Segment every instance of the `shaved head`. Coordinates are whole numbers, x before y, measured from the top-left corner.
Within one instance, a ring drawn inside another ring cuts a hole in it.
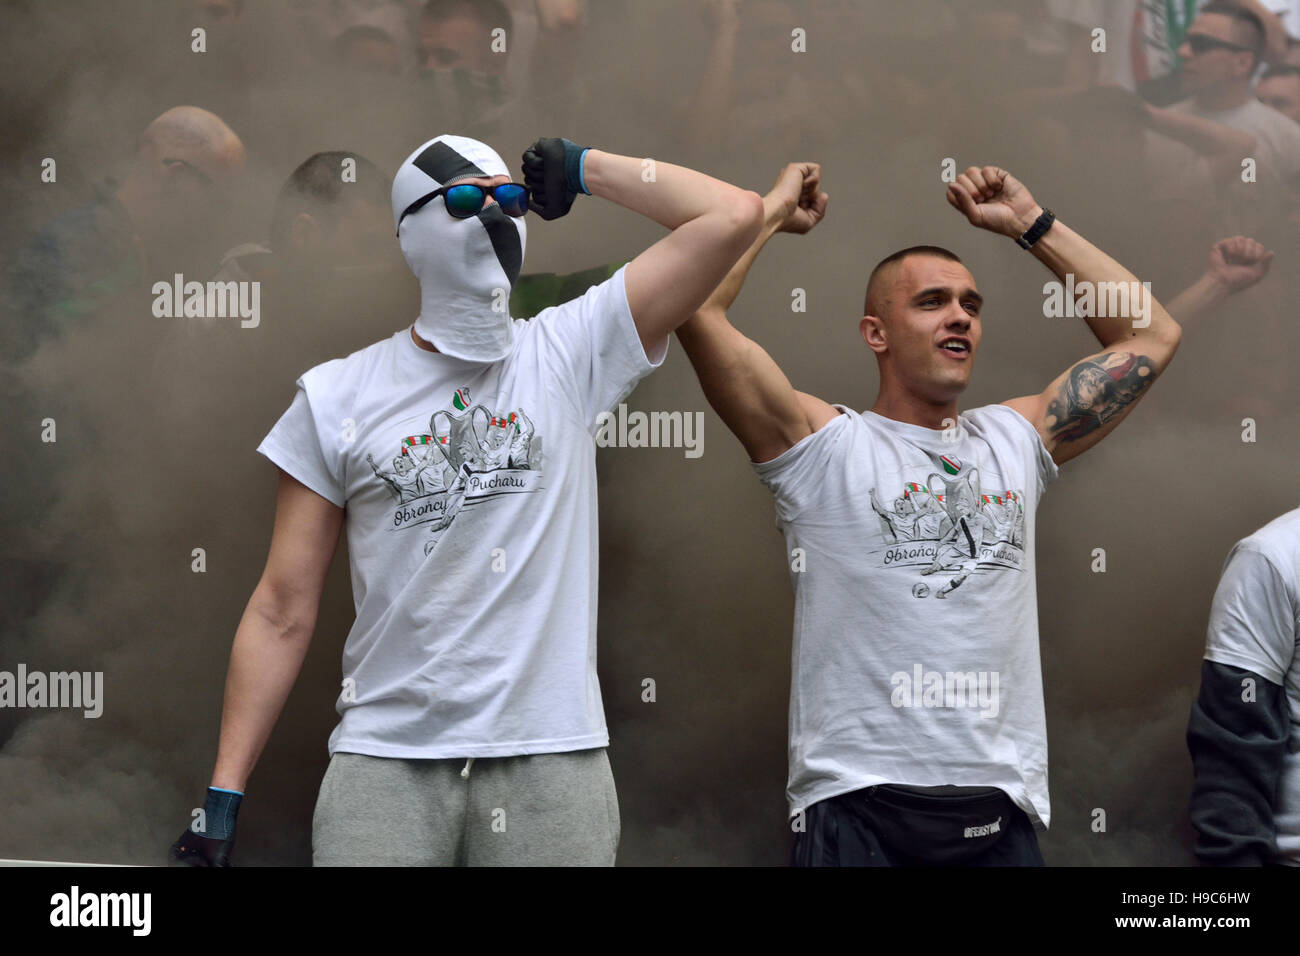
[[[245,151],[240,139],[221,118],[206,110],[191,106],[180,106],[169,109],[153,120],[139,136],[139,154],[148,162],[156,162],[169,158],[179,159],[193,166],[210,178],[217,179],[239,172],[244,165]]]
[[[873,315],[883,317],[889,308],[893,288],[902,263],[911,256],[931,256],[957,263],[961,263],[960,257],[950,251],[941,247],[926,245],[921,245],[903,249],[888,256],[875,266],[869,278],[864,303],[864,315]]]
[[[920,405],[932,408],[951,405],[968,384],[980,340],[983,297],[976,288],[974,277],[956,255],[940,247],[920,246],[904,249],[886,258],[871,273],[859,332],[876,357],[880,374],[882,407]]]
[[[177,106],[159,115],[140,133],[134,155],[115,194],[130,217],[133,227],[154,255],[173,250],[178,237],[192,236],[194,218],[213,215],[245,169],[245,150],[242,141],[219,116],[194,106]]]

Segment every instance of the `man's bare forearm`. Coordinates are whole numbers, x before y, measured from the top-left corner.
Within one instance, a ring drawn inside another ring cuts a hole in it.
[[[1196,320],[1220,306],[1228,297],[1251,287],[1263,280],[1268,273],[1274,254],[1255,239],[1238,235],[1219,240],[1211,247],[1208,265],[1204,273],[1190,286],[1171,300],[1167,307],[1168,312],[1179,321]]]
[[[1196,281],[1181,292],[1170,301],[1167,307],[1168,312],[1183,322],[1201,317],[1225,301],[1232,291],[1228,286],[1216,280],[1211,275],[1203,274]]]
[[[585,156],[584,181],[591,194],[612,201],[674,230],[686,223],[709,214],[729,216],[736,211],[738,204],[746,202],[747,191],[701,172],[662,161],[636,158],[590,149]]]
[[[1129,290],[1142,288],[1136,277],[1128,269],[1058,219],[1030,251],[1064,283],[1067,274],[1073,275],[1076,295],[1081,294],[1087,282],[1095,291],[1099,283],[1126,283]],[[1137,312],[1130,298],[1128,316],[1088,316],[1084,318],[1103,347],[1108,348],[1133,338],[1144,337],[1176,342],[1182,331],[1165,308],[1152,296],[1143,296],[1139,299],[1150,311],[1144,318],[1150,324],[1134,328],[1133,322]],[[1102,310],[1093,308],[1094,313]]]
[[[273,604],[255,592],[240,621],[232,649],[225,689],[218,755],[210,786],[242,791],[269,737],[302,666],[315,622],[299,619],[298,623],[276,611]]]
[[[1147,112],[1156,131],[1179,141],[1201,153],[1228,154],[1238,163],[1242,157],[1250,155],[1256,144],[1256,139],[1252,134],[1193,115],[1159,107],[1147,106]]]
[[[692,364],[707,400],[755,461],[771,460],[811,431],[793,388],[781,369],[761,347],[732,326],[726,313],[737,297],[752,264],[768,239],[777,232],[787,213],[782,203],[764,196],[764,222],[759,235],[701,307],[677,331],[678,338]]]
[[[727,312],[737,298],[752,265],[765,245],[777,232],[785,216],[785,210],[779,202],[766,195],[763,199],[764,215],[763,224],[756,239],[731,269],[706,302],[701,311],[709,310]]]
[[[768,240],[777,232],[785,214],[782,204],[765,195],[763,224],[757,238],[729,271],[698,311],[685,323],[677,329],[677,334],[705,388],[706,394],[710,392],[711,379],[715,371],[712,366],[733,364],[729,356],[742,350],[749,342],[731,326],[727,313],[737,298],[751,267]]]
[[[771,461],[821,425],[811,423],[802,398],[767,352],[732,326],[727,316],[758,253],[776,231],[806,234],[825,216],[829,195],[820,191],[820,164],[796,161],[783,167],[772,190],[762,198],[762,218],[756,235],[686,322],[677,328],[678,337],[695,370],[709,403],[745,447],[753,462]]]

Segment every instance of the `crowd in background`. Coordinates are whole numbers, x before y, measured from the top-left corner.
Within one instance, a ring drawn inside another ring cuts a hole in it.
[[[750,174],[798,156],[823,161],[830,182],[921,165],[933,168],[960,145],[967,159],[1066,174],[1085,196],[1105,191],[1119,208],[1142,208],[1147,228],[1184,263],[1197,262],[1212,240],[1239,233],[1282,247],[1300,230],[1300,40],[1287,31],[1299,21],[1291,6],[1272,13],[1261,0],[989,0],[976,4],[929,0],[905,5],[737,0],[648,5],[582,0],[288,0],[280,4],[196,0],[171,14],[178,38],[187,24],[204,30],[202,53],[180,40],[143,66],[131,106],[147,112],[134,132],[120,129],[69,145],[84,202],[70,209],[66,189],[55,221],[8,238],[7,300],[20,315],[7,356],[21,358],[108,298],[174,271],[224,278],[264,278],[286,269],[362,266],[392,259],[386,228],[386,176],[412,145],[444,129],[513,147],[550,132],[632,154],[640,149],[707,169],[761,160]],[[333,152],[358,156],[367,169],[359,190],[340,189]],[[129,33],[99,41],[126,54],[138,38]],[[1170,280],[1185,285],[1196,271],[1164,263]]]
[[[95,595],[94,616],[136,634],[164,625],[188,636],[186,649],[154,642],[136,663],[140,683],[191,667],[194,652],[216,673],[229,653],[230,620],[249,588],[228,569],[261,566],[272,486],[253,449],[291,397],[295,374],[389,335],[419,312],[419,292],[394,240],[389,178],[412,149],[443,131],[481,138],[517,170],[520,152],[541,135],[678,163],[763,192],[785,162],[819,161],[832,206],[817,234],[765,256],[736,312],[739,325],[833,401],[868,374],[834,350],[854,336],[866,277],[875,261],[958,220],[942,201],[944,164],[1005,166],[1063,219],[1151,284],[1187,331],[1171,381],[1139,414],[1180,427],[1146,432],[1189,472],[1146,484],[1143,501],[1176,491],[1198,501],[1215,455],[1175,443],[1200,408],[1225,408],[1232,440],[1240,417],[1294,414],[1294,302],[1300,279],[1300,4],[1295,0],[906,0],[244,0],[47,4],[18,4],[7,57],[0,187],[11,217],[0,241],[0,380],[7,406],[0,446],[9,462],[0,567],[8,581],[0,621],[15,647],[104,646],[60,615]],[[530,230],[525,270],[552,300],[579,293],[582,277],[648,245],[644,227],[588,201],[566,219]],[[187,280],[259,280],[264,314],[256,335],[231,323],[165,323],[151,315],[154,283]],[[771,720],[755,788],[779,819],[785,650],[770,653],[750,691],[727,684],[740,703],[707,716],[720,728]],[[652,627],[693,649],[707,621],[688,596],[670,603],[628,585],[614,610],[602,604],[602,635]],[[685,504],[680,514],[602,515],[602,574],[636,562],[617,542],[633,540],[656,560],[680,547],[670,534],[693,515],[719,529],[723,519]],[[803,254],[825,263],[794,282],[843,292],[850,310],[831,319],[814,309],[795,330],[760,298],[766,273]],[[702,737],[700,767],[683,769],[675,801],[646,783],[644,842],[663,837],[653,826],[693,832],[697,783],[728,757]],[[788,614],[732,566],[708,598],[728,631],[752,607],[753,626],[788,633]],[[1058,372],[1041,354],[1054,330],[1016,344],[1003,338],[982,362],[1001,390],[1020,367],[1032,367],[1039,388]],[[162,584],[195,540],[224,556],[227,577],[209,592]],[[1237,493],[1235,505],[1207,517],[1229,543],[1282,509],[1265,499],[1261,515],[1242,515],[1254,495]],[[34,422],[57,418],[76,465],[50,468],[33,449]],[[106,748],[148,740],[159,754],[185,741],[142,726],[120,731]],[[1000,275],[972,267],[990,301],[988,329],[1006,313]],[[1221,488],[1294,481],[1279,468],[1244,478],[1226,463]],[[183,714],[193,691],[166,685],[151,704],[159,714]],[[662,746],[646,731],[637,745],[677,762],[682,736],[664,722]],[[321,615],[323,631],[347,617],[352,601],[343,583]],[[654,485],[653,470],[610,464],[615,479]],[[1201,540],[1201,571],[1217,574],[1222,542]],[[42,756],[40,791],[58,792],[57,759]],[[754,819],[732,825],[737,845],[772,828]],[[742,510],[745,492],[704,486],[718,502]],[[319,664],[322,699],[332,697],[337,659]],[[1044,660],[1085,661],[1066,638]],[[1075,705],[1068,682],[1050,683],[1059,709]],[[1191,561],[1183,540],[1151,560]],[[1079,787],[1062,816],[1094,806]],[[714,671],[735,675],[734,659],[718,649]],[[1156,551],[1162,531],[1145,528],[1138,546]],[[688,396],[660,398],[705,407],[691,380]],[[514,316],[534,314],[527,299],[511,302]],[[963,257],[992,246],[967,238]],[[646,389],[671,387],[670,368]],[[626,653],[602,667],[634,667]],[[302,736],[319,759],[317,730]],[[13,727],[0,714],[0,745]]]

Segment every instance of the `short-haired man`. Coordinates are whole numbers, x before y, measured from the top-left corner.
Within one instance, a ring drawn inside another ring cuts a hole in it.
[[[1288,64],[1278,64],[1269,67],[1262,73],[1255,87],[1256,98],[1262,103],[1281,113],[1300,125],[1300,66]]]
[[[1034,510],[1061,465],[1113,432],[1171,360],[1182,332],[1158,302],[1138,295],[1139,309],[1097,309],[1086,321],[1104,348],[1058,375],[1044,391],[959,413],[981,337],[982,294],[956,254],[930,245],[903,250],[886,258],[871,274],[859,332],[879,363],[880,389],[874,406],[863,414],[796,390],[764,350],[730,325],[726,315],[761,245],[777,231],[807,232],[821,218],[827,202],[816,164],[788,165],[765,201],[766,228],[710,299],[678,333],[713,407],[744,445],[761,479],[772,489],[790,557],[796,604],[790,709],[788,798],[796,836],[794,862],[805,865],[1042,864],[1035,831],[1048,825],[1047,745],[1038,642],[1034,545]],[[1063,281],[1071,273],[1077,295],[1113,282],[1141,289],[1130,272],[1039,206],[1026,188],[1001,168],[968,168],[947,190],[947,200],[978,227],[1017,240]],[[935,521],[895,521],[883,505],[901,496]]]
[[[1227,0],[1210,0],[1191,24],[1178,51],[1181,61],[1178,77],[1184,99],[1169,108],[1205,119],[1251,134],[1255,139],[1254,157],[1258,162],[1261,178],[1286,181],[1300,173],[1300,124],[1257,100],[1252,90],[1252,78],[1260,63],[1266,35],[1264,25],[1253,12]]]
[[[390,179],[371,160],[354,152],[334,150],[315,153],[295,167],[278,192],[272,208],[269,242],[244,242],[226,252],[213,279],[219,281],[265,279],[279,273],[319,273],[333,267],[359,268],[378,262],[390,250],[391,222],[389,207]],[[346,181],[341,172],[350,163],[356,174]]]

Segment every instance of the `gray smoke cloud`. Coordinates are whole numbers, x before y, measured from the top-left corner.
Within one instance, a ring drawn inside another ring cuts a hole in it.
[[[1192,772],[1183,739],[1214,585],[1231,544],[1297,503],[1293,300],[1297,236],[1284,217],[1286,194],[1202,189],[1182,154],[1160,161],[1126,103],[1085,96],[1038,108],[1024,94],[1060,76],[1060,55],[1046,39],[1019,56],[1047,21],[1032,3],[744,3],[730,83],[701,92],[718,60],[715,22],[686,0],[651,5],[595,2],[551,86],[524,88],[529,63],[514,66],[517,96],[478,131],[517,171],[521,151],[538,136],[558,135],[627,155],[660,157],[765,192],[785,162],[819,161],[831,199],[827,220],[806,237],[779,235],[761,255],[730,317],[775,357],[797,388],[861,409],[875,401],[878,373],[857,332],[868,271],[883,256],[916,242],[943,245],[962,255],[986,297],[983,343],[963,409],[1035,392],[1098,345],[1081,320],[1043,318],[1044,268],[1013,245],[972,228],[943,201],[942,163],[1000,165],[1167,300],[1198,276],[1214,240],[1246,231],[1278,253],[1271,276],[1205,318],[1187,322],[1176,360],[1131,417],[1104,443],[1064,467],[1038,510],[1038,587],[1054,820],[1041,845],[1051,865],[1184,865],[1193,862],[1186,812]],[[265,560],[274,510],[275,468],[253,450],[290,402],[298,374],[391,334],[418,312],[418,293],[393,240],[375,273],[319,287],[287,280],[266,289],[256,330],[228,320],[155,319],[149,294],[128,294],[83,316],[3,371],[5,485],[1,667],[104,672],[105,714],[95,721],[72,711],[0,710],[0,857],[157,864],[201,801],[215,755],[229,643]],[[621,864],[783,864],[791,848],[784,797],[793,598],[770,497],[703,396],[675,341],[667,363],[628,399],[631,408],[705,412],[704,455],[687,460],[677,448],[600,449],[600,671],[622,818]],[[332,22],[308,3],[249,4],[243,22],[209,30],[207,54],[190,53],[189,30],[202,23],[198,4],[86,3],[20,5],[4,15],[3,198],[13,213],[0,252],[13,257],[48,220],[87,200],[98,177],[130,156],[140,130],[166,108],[188,103],[220,114],[248,147],[248,173],[218,219],[201,221],[169,252],[197,278],[209,278],[225,248],[267,238],[271,200],[291,169],[319,149],[353,149],[390,173],[414,146],[463,119],[464,94],[413,97],[415,78],[350,73],[329,59]],[[248,786],[235,860],[242,865],[310,863],[310,826],[353,608],[343,544],[338,548],[305,667]],[[583,197],[564,220],[531,223],[525,272],[570,272],[635,255],[663,230],[611,204]],[[40,182],[40,159],[58,158],[58,184]],[[808,54],[790,52],[792,29],[806,31]],[[56,420],[58,442],[41,442],[43,419]],[[790,311],[793,289],[806,290],[807,312]],[[1107,550],[1107,572],[1091,571],[1093,549]],[[1242,442],[1243,418],[1256,421],[1258,441]],[[191,571],[193,548],[205,549],[206,572]],[[1106,811],[1107,831],[1091,830],[1095,809]],[[642,701],[644,679],[655,680],[656,702]]]

